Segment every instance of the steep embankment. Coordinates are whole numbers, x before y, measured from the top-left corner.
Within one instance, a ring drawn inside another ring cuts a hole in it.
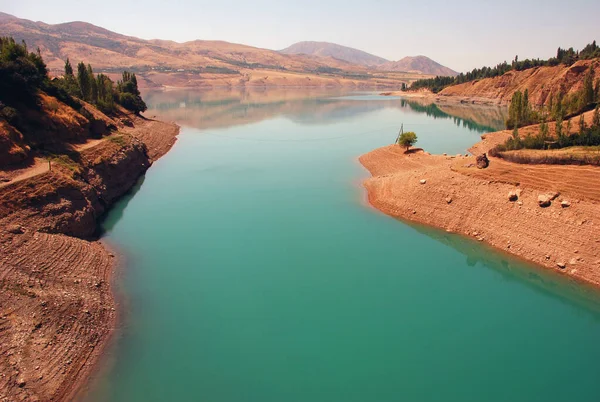
[[[360,161],[373,175],[364,184],[371,204],[385,213],[395,217],[436,227],[450,232],[469,236],[512,254],[595,285],[600,285],[600,230],[597,219],[600,213],[600,168],[587,166],[527,166],[517,165],[495,158],[490,158],[490,168],[477,170],[474,157],[451,157],[421,153],[405,154],[399,146],[387,146],[361,156]],[[507,137],[508,132],[486,134],[486,139],[471,151],[484,152]],[[538,206],[538,195],[559,193],[548,208]],[[509,202],[508,194],[512,191],[519,191],[518,201]],[[561,200],[568,200],[571,205],[565,208],[561,206]]]
[[[83,130],[73,142],[58,141],[54,146],[61,145],[67,153],[53,160],[50,171],[46,161],[17,169],[11,168],[0,171],[0,175],[9,181],[0,184],[0,374],[0,400],[54,401],[70,400],[85,382],[106,345],[116,321],[115,304],[111,291],[110,280],[115,262],[112,254],[99,242],[82,240],[96,234],[98,218],[121,196],[125,194],[156,158],[168,151],[178,132],[178,126],[120,113],[120,118],[110,119],[88,105],[86,116],[65,108],[65,114],[47,114],[48,123],[58,125],[59,119],[72,118],[74,132],[78,126]],[[118,132],[107,136],[108,132],[93,140],[85,139],[91,127],[103,125],[92,121],[103,121],[107,127],[113,125]]]
[[[474,81],[448,87],[442,90],[437,96],[442,97],[459,97],[471,101],[492,101],[503,104],[508,104],[515,92],[528,90],[530,101],[536,105],[547,104],[551,94],[555,95],[561,91],[565,94],[573,93],[582,89],[584,76],[590,65],[600,65],[600,59],[582,60],[570,66],[563,65],[533,68],[522,71],[510,71],[499,77],[489,78]],[[595,68],[595,80],[600,78],[600,68]]]

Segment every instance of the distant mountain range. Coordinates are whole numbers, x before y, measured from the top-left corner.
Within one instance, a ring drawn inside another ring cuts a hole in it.
[[[459,74],[456,71],[444,66],[425,56],[416,56],[414,57],[405,57],[398,61],[387,62],[378,66],[378,69],[385,71],[408,71],[406,72],[417,71],[426,74],[444,76],[455,76]]]
[[[323,42],[306,41],[296,43],[279,52],[285,54],[299,55],[303,54],[308,55],[324,57],[330,57],[363,66],[374,67],[381,65],[389,61],[388,60],[357,49],[352,48],[328,42]]]
[[[459,74],[456,71],[444,66],[425,56],[406,57],[398,61],[391,61],[360,50],[328,42],[317,42],[306,41],[296,43],[279,52],[285,54],[302,55],[323,56],[345,61],[350,63],[373,68],[383,71],[392,71],[415,72],[431,75],[438,75],[455,76]]]
[[[413,63],[397,64],[362,51],[338,45],[320,42],[302,42],[280,52],[221,41],[208,41],[198,40],[182,43],[166,40],[146,40],[116,33],[85,22],[73,22],[53,25],[24,19],[0,12],[0,35],[13,37],[18,41],[25,40],[30,49],[39,48],[52,74],[62,74],[65,60],[69,58],[73,64],[83,61],[92,65],[96,71],[113,74],[113,79],[125,69],[135,72],[142,87],[288,86],[345,87],[399,87],[403,82],[408,84],[423,75],[439,74],[444,67],[428,59]]]

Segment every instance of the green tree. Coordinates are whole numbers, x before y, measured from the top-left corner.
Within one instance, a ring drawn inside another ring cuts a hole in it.
[[[600,127],[600,114],[599,107],[600,105],[596,105],[593,116],[592,122],[592,126],[596,128]]]
[[[403,147],[406,147],[407,152],[408,151],[412,145],[413,146],[417,141],[417,137],[416,133],[412,132],[404,132],[399,136],[398,140],[398,144]]]
[[[586,106],[595,102],[595,93],[593,84],[594,73],[593,66],[590,66],[584,78],[583,89],[583,106]]]
[[[98,91],[97,82],[94,76],[93,71],[93,70],[90,64],[88,64],[87,67],[87,80],[89,81],[90,85],[90,94],[89,101],[94,104],[96,104],[98,100]]]
[[[117,88],[119,103],[125,108],[137,114],[138,114],[147,110],[147,106],[141,97],[138,87],[137,79],[134,73],[124,71],[122,75],[122,81],[118,81]]]
[[[72,77],[74,76],[74,72],[71,64],[69,58],[67,58],[64,69],[65,73],[65,77]]]
[[[91,98],[91,84],[89,80],[89,77],[87,68],[83,62],[78,63],[77,79],[81,95],[81,99],[87,101]]]
[[[36,106],[38,91],[49,85],[48,72],[45,64],[39,53],[29,52],[25,43],[26,42],[18,43],[11,37],[0,37],[0,100],[7,105],[15,104],[21,102],[32,106]]]
[[[583,114],[580,115],[579,124],[579,134],[582,135],[584,134],[587,127],[586,126],[585,120]]]

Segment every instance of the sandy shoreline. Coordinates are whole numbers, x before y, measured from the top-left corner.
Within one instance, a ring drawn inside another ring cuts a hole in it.
[[[81,152],[82,158],[92,164],[85,182],[74,181],[54,171],[47,171],[3,187],[0,197],[0,401],[26,400],[31,401],[53,401],[72,400],[80,395],[99,367],[103,356],[110,346],[119,315],[112,284],[119,261],[116,252],[104,242],[86,239],[96,226],[96,222],[116,200],[130,189],[151,163],[166,153],[174,143],[179,132],[178,125],[131,116],[134,127],[121,127],[121,131],[132,135],[133,139],[122,142],[104,141]]]
[[[421,152],[407,155],[399,146],[387,146],[362,155],[358,160],[373,176],[364,181],[369,203],[382,212],[405,221],[415,222],[472,238],[515,256],[595,286],[600,286],[600,222],[596,221],[600,211],[600,168],[587,166],[539,166],[516,165],[492,157],[489,169],[476,169],[474,157],[433,155]],[[507,132],[488,133],[484,140],[474,145],[471,150],[477,154],[485,152],[494,144],[506,138]],[[541,208],[537,202],[539,194],[560,193],[549,208]],[[510,202],[507,193],[519,190],[519,201]],[[564,199],[572,204],[564,209],[559,203]]]

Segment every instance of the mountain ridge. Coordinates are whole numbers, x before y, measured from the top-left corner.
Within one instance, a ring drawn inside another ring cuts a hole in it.
[[[286,48],[278,51],[279,53],[286,54],[305,54],[319,56],[328,56],[355,64],[361,65],[369,67],[380,65],[390,61],[383,58],[361,50],[329,42],[317,41],[302,41],[293,44]]]
[[[419,55],[417,56],[408,56],[394,62],[389,62],[378,66],[378,69],[384,71],[418,71],[425,74],[440,76],[455,76],[459,74],[457,72],[437,62],[426,56]]]

